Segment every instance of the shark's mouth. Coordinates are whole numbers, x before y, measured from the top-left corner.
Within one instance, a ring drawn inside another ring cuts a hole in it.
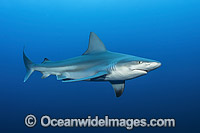
[[[139,71],[143,71],[147,73],[148,71],[149,70],[139,69],[134,69],[128,68],[132,71],[136,71],[135,70]]]
[[[147,73],[149,71],[147,70],[139,69],[135,69],[138,70],[143,71]]]
[[[132,72],[130,73],[133,73],[136,77],[140,76],[144,75],[148,73],[148,71],[141,69],[131,69]],[[136,75],[137,75],[138,76],[136,76]]]

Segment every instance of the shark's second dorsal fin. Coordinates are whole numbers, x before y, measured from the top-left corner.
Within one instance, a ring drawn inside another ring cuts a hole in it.
[[[87,50],[83,55],[92,54],[103,52],[107,51],[106,50],[106,48],[103,43],[100,39],[94,32],[90,32],[89,41],[88,49]]]
[[[47,58],[44,58],[43,62],[41,63],[45,63],[49,61],[51,61]]]

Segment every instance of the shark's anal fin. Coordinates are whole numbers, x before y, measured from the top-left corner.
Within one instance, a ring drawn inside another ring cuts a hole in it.
[[[109,82],[113,85],[112,86],[114,89],[116,96],[116,97],[120,97],[122,94],[124,90],[125,86],[125,80],[120,80],[118,81],[111,81]]]
[[[50,74],[46,73],[41,73],[43,74],[41,78],[44,79],[50,76]]]
[[[43,74],[41,78],[44,79],[50,76],[50,74],[46,72],[40,72]]]
[[[87,50],[83,55],[93,54],[107,51],[106,48],[103,43],[100,39],[94,32],[90,32],[89,40],[88,49]]]
[[[91,79],[95,78],[108,74],[106,71],[103,71],[99,72],[94,75],[82,78],[78,79],[66,80],[61,81],[63,82],[71,82],[82,81]]]

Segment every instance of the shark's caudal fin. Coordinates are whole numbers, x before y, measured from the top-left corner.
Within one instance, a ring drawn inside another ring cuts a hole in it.
[[[93,54],[101,52],[103,52],[107,51],[106,48],[103,43],[100,39],[94,32],[90,32],[89,42],[87,51],[82,55],[84,55]]]
[[[25,83],[27,80],[34,71],[32,67],[33,67],[34,63],[32,61],[31,62],[29,58],[28,60],[28,58],[25,54],[24,49],[23,52],[23,58],[26,69],[26,74],[24,80]]]

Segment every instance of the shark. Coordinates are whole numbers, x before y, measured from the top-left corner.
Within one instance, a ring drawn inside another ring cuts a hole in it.
[[[49,77],[50,75],[54,75],[58,78],[56,79],[64,82],[91,81],[105,81],[110,82],[114,90],[116,97],[120,97],[123,94],[125,86],[125,81],[139,77],[145,75],[149,72],[161,66],[161,63],[157,61],[149,59],[121,53],[113,52],[107,50],[104,44],[98,36],[94,32],[90,32],[88,48],[82,55],[72,58],[64,60],[58,61],[52,61],[46,58],[45,57],[43,62],[38,64],[34,63],[28,58],[23,49],[23,58],[26,70],[26,74],[24,80],[25,83],[27,80],[34,71],[38,71],[42,73],[42,79]]]

